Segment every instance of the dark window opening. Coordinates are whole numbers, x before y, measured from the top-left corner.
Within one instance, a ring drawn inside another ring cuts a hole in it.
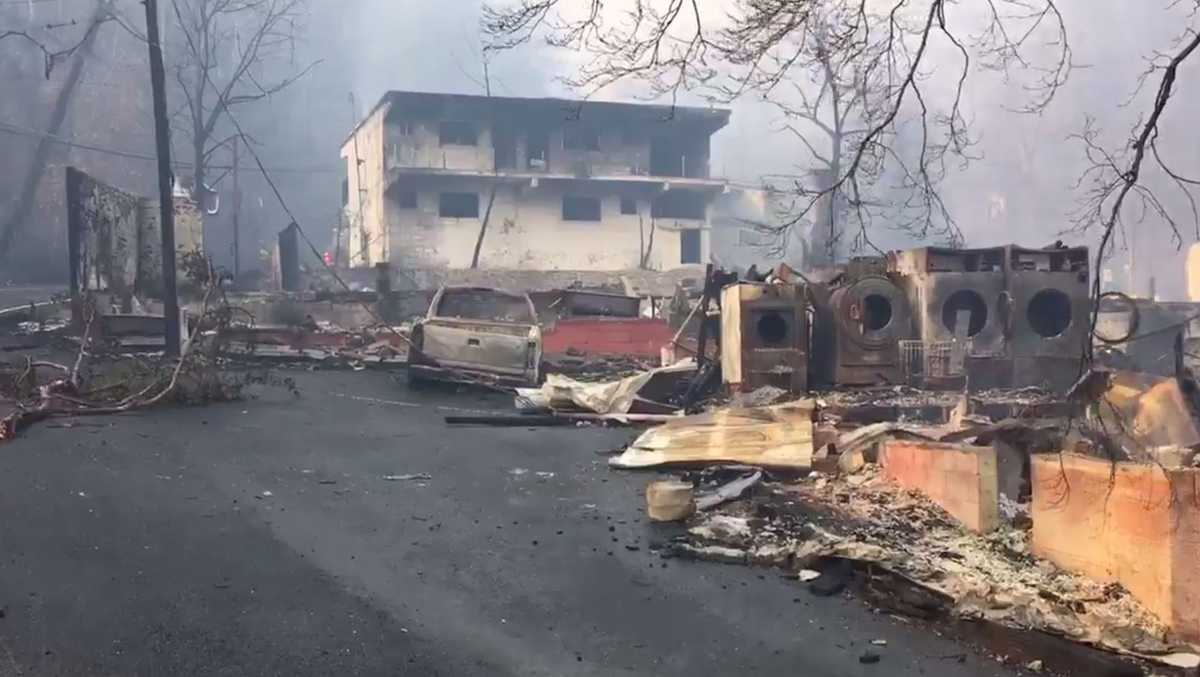
[[[342,202],[340,203],[344,206],[348,205],[349,195],[349,186],[348,179],[343,179],[341,183],[341,196]]]
[[[879,294],[869,294],[863,298],[862,304],[863,308],[863,326],[864,332],[875,332],[883,330],[890,324],[893,313],[892,305],[889,299]]]
[[[495,167],[496,171],[516,168],[516,158],[517,150],[515,133],[510,129],[498,126],[493,133],[493,139]]]
[[[479,214],[479,196],[475,193],[440,193],[439,198],[439,213],[440,217],[459,218],[477,218]]]
[[[703,194],[694,191],[676,190],[663,193],[654,199],[651,206],[651,216],[655,218],[667,218],[703,220],[706,215],[706,204]]]
[[[447,289],[438,304],[436,316],[465,319],[532,323],[536,321],[525,298],[489,289]]]
[[[634,215],[638,213],[636,200],[632,198],[622,197],[620,200],[620,213],[624,215]]]
[[[650,140],[650,174],[658,176],[673,176],[699,178],[708,178],[709,139],[706,135],[699,139],[692,137],[657,137]]]
[[[562,219],[569,221],[601,221],[601,203],[599,199],[591,197],[564,196],[562,203]]]
[[[776,311],[762,313],[755,325],[756,332],[759,339],[764,345],[779,345],[787,340],[789,332],[788,322],[782,314]]]
[[[943,325],[951,332],[955,332],[960,310],[969,313],[969,317],[966,334],[970,337],[979,334],[987,323],[988,315],[987,304],[978,292],[967,289],[961,289],[951,294],[943,305],[942,314]]]
[[[439,126],[439,142],[441,146],[452,145],[473,146],[477,145],[477,131],[474,123],[458,121],[442,121]]]
[[[398,207],[404,209],[416,209],[418,206],[417,193],[414,191],[399,191],[396,195],[396,202]]]
[[[599,150],[599,138],[596,130],[585,126],[575,125],[564,126],[563,135],[563,148],[571,150],[583,150],[594,151]]]
[[[1065,332],[1070,325],[1072,318],[1071,300],[1066,293],[1056,289],[1044,289],[1033,296],[1027,307],[1027,319],[1032,329],[1041,337],[1050,338],[1058,336]]]
[[[680,230],[680,264],[701,263],[701,231],[697,229]]]
[[[530,169],[540,171],[545,171],[548,167],[548,139],[545,131],[530,131],[527,138],[527,163]]]

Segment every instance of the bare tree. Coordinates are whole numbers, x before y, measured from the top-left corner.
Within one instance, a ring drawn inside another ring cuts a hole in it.
[[[191,151],[194,189],[198,198],[210,191],[208,174],[215,154],[240,135],[236,133],[225,134],[222,124],[231,108],[265,99],[294,83],[314,67],[316,62],[295,70],[291,60],[306,0],[172,0],[172,8],[180,38],[176,40],[173,69],[183,106],[180,112],[186,123],[184,129]],[[268,81],[273,70],[286,70],[290,74]]]
[[[885,95],[888,82],[897,73],[866,67],[879,55],[831,48],[834,41],[843,39],[840,33],[849,23],[845,6],[829,5],[810,10],[810,29],[797,37],[792,54],[796,76],[784,87],[774,87],[769,81],[773,74],[764,71],[767,81],[760,83],[773,89],[769,99],[783,115],[783,127],[801,143],[809,154],[799,176],[769,177],[773,183],[781,180],[792,186],[791,199],[785,203],[781,221],[795,223],[794,214],[805,209],[797,202],[810,195],[821,195],[806,243],[809,265],[828,265],[845,253],[845,221],[881,204],[863,197],[861,211],[849,211],[843,192],[833,187],[854,148],[854,142],[867,132],[874,112],[870,105]],[[859,186],[866,192],[879,178],[877,173],[863,171]],[[727,96],[735,96],[737,91],[726,91]],[[871,49],[879,46],[864,42]]]
[[[738,0],[731,9],[691,0],[590,0],[583,9],[562,0],[524,0],[486,9],[484,25],[495,49],[515,48],[540,35],[551,45],[585,51],[594,57],[567,81],[588,96],[617,81],[634,80],[644,84],[650,95],[675,97],[687,90],[724,103],[749,94],[778,102],[801,87],[807,97],[820,96],[810,87],[813,69],[823,70],[822,61],[847,71],[833,76],[847,104],[855,95],[858,112],[842,115],[855,133],[836,132],[833,136],[846,150],[836,154],[837,170],[822,185],[798,180],[790,187],[797,198],[795,211],[778,229],[788,229],[806,220],[824,197],[842,199],[860,226],[857,240],[868,247],[871,200],[864,189],[882,177],[892,177],[907,218],[900,224],[918,235],[937,233],[954,240],[958,230],[937,189],[950,158],[969,161],[971,142],[961,108],[965,82],[976,65],[1021,81],[1029,96],[1017,109],[1036,112],[1044,108],[1068,77],[1072,54],[1055,0],[976,0],[970,3],[951,3],[946,0]],[[935,97],[930,81],[949,84],[949,97]],[[829,126],[832,105],[816,117]],[[794,113],[814,113],[802,103],[791,107]]]

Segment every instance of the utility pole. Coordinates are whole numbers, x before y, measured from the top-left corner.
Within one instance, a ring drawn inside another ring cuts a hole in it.
[[[164,310],[166,327],[165,338],[165,352],[167,356],[180,356],[181,333],[176,280],[177,275],[173,194],[173,175],[171,165],[169,131],[165,87],[165,76],[159,30],[157,0],[143,0],[146,12],[146,23],[154,114],[159,188]]]
[[[242,199],[239,182],[239,138],[235,136],[232,141],[233,145],[232,152],[233,164],[232,173],[233,195],[233,211],[232,215],[233,235],[233,273],[235,284],[240,275],[240,211]]]

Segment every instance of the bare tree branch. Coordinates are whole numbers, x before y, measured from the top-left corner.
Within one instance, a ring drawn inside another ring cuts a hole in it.
[[[0,30],[0,41],[10,38],[28,43],[41,52],[44,58],[44,75],[48,80],[56,64],[68,58],[82,47],[93,33],[105,22],[109,20],[109,16],[105,15],[98,19],[89,23],[82,36],[75,42],[66,48],[55,50],[50,48],[43,41],[27,30]],[[48,24],[43,27],[47,30],[51,30],[67,27],[75,27],[78,23],[75,19],[68,22],[56,24]]]
[[[950,157],[968,163],[973,143],[961,108],[968,77],[975,67],[1000,71],[1008,81],[1019,83],[1029,99],[1013,107],[1024,112],[1042,111],[1070,75],[1073,57],[1056,0],[978,0],[985,8],[981,29],[978,14],[953,19],[948,0],[736,0],[728,10],[689,0],[590,0],[585,4],[553,0],[515,0],[505,6],[485,8],[484,30],[491,40],[488,49],[512,49],[540,36],[550,45],[589,53],[590,61],[565,81],[588,97],[609,84],[630,79],[643,85],[649,98],[668,97],[673,101],[685,90],[725,104],[749,93],[775,104],[785,121],[780,128],[796,136],[815,162],[789,181],[794,209],[777,227],[781,231],[807,223],[815,211],[828,243],[837,245],[843,214],[858,224],[857,245],[870,246],[867,223],[883,221],[921,237],[934,236],[951,243],[961,242],[961,232],[938,190]],[[924,80],[951,78],[949,102],[926,96]],[[959,55],[953,61],[931,56],[935,43]],[[804,174],[806,169],[823,178],[816,186]]]
[[[1188,199],[1196,226],[1200,230],[1195,198],[1187,187],[1196,183],[1177,174],[1163,163],[1157,149],[1161,119],[1175,91],[1179,67],[1200,49],[1200,32],[1188,28],[1176,42],[1176,50],[1161,62],[1153,62],[1147,71],[1161,72],[1156,93],[1148,116],[1137,125],[1125,148],[1118,154],[1105,150],[1097,140],[1097,132],[1090,120],[1082,133],[1073,137],[1083,142],[1091,165],[1080,178],[1080,183],[1088,182],[1091,186],[1076,216],[1076,228],[1083,230],[1098,224],[1102,229],[1093,276],[1093,294],[1097,299],[1101,293],[1102,269],[1113,234],[1122,223],[1123,211],[1128,200],[1135,200],[1143,213],[1139,220],[1144,219],[1146,213],[1153,213],[1168,225],[1177,244],[1182,242],[1178,222],[1155,193],[1144,181],[1143,170],[1148,151]],[[1099,304],[1093,308],[1091,323],[1094,331],[1098,318]]]
[[[208,189],[207,179],[209,164],[230,139],[216,139],[232,107],[266,99],[300,80],[321,62],[316,61],[296,70],[291,68],[290,58],[297,36],[297,29],[306,0],[172,0],[171,6],[182,41],[174,59],[175,80],[185,99],[192,159],[194,188],[200,196]],[[264,77],[270,70],[288,69],[290,73],[273,82],[265,82]]]

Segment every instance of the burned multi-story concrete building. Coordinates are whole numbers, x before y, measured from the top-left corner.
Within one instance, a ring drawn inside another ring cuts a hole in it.
[[[708,211],[712,200],[724,190],[725,182],[710,175],[710,137],[729,122],[728,110],[602,102],[389,92],[360,123],[342,146],[347,172],[343,195],[347,229],[345,261],[356,268],[387,261],[408,268],[470,268],[477,256],[479,268],[506,269],[577,270],[670,269],[709,260]]]

